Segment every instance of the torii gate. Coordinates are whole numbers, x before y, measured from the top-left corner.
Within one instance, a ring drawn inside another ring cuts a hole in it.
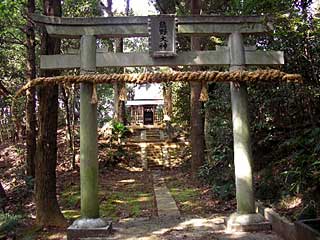
[[[248,17],[216,16],[195,16],[177,17],[170,15],[131,17],[66,18],[65,18],[33,15],[33,20],[38,24],[44,25],[48,34],[61,38],[80,38],[80,52],[67,55],[41,55],[40,69],[69,69],[80,68],[81,74],[91,74],[95,72],[97,67],[126,67],[149,66],[180,66],[207,65],[211,66],[220,65],[230,66],[230,71],[243,70],[246,66],[279,65],[284,64],[283,52],[275,51],[257,51],[251,48],[244,47],[243,34],[255,34],[267,32],[271,29],[262,23],[267,19],[263,17],[252,16]],[[250,145],[250,135],[248,117],[248,105],[246,84],[231,82],[230,86],[232,106],[234,146],[234,158],[236,185],[237,213],[230,218],[231,223],[240,224],[257,223],[263,221],[263,217],[255,214],[255,204],[252,177],[252,155]],[[81,219],[99,219],[98,188],[97,130],[97,105],[90,102],[94,86],[90,83],[82,83],[80,91],[80,169],[81,191]],[[192,36],[229,35],[228,47],[219,48],[215,51],[195,51],[176,53],[175,34]],[[150,53],[113,53],[107,52],[102,49],[96,49],[96,38],[118,38],[122,37],[150,37],[149,45],[151,49]],[[103,227],[100,220],[95,226]]]

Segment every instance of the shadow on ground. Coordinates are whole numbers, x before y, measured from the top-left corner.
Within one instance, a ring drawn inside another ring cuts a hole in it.
[[[225,240],[233,239],[246,240],[281,240],[281,238],[271,232],[245,233],[229,233],[225,232],[223,216],[215,216],[211,218],[201,218],[193,217],[195,218],[173,219],[174,218],[160,219],[156,218],[152,219],[143,218],[135,219],[125,219],[113,224],[113,231],[112,235],[103,239],[120,239],[131,240],[135,239],[146,240],[202,240],[210,239]]]

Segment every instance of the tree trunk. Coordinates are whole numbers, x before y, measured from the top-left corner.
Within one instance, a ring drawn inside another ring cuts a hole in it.
[[[126,123],[125,114],[125,105],[124,101],[120,99],[120,93],[122,92],[122,88],[125,87],[125,83],[116,82],[113,84],[114,96],[114,112],[113,119],[118,122],[124,123],[125,124]],[[113,17],[114,15],[112,11],[112,7],[113,1],[111,0],[107,0],[107,6],[104,6],[103,9],[105,12],[109,17]],[[123,52],[123,39],[121,38],[115,40],[115,47],[114,45],[115,52]],[[128,10],[129,5],[129,1],[127,0],[126,12],[130,10]],[[123,67],[119,72],[123,73]]]
[[[3,212],[5,212],[5,208],[7,204],[7,197],[4,189],[1,182],[0,183],[0,208],[1,208]]]
[[[123,98],[124,98],[123,94],[125,91],[125,87],[126,87],[124,82],[116,82],[114,88],[114,92],[118,91],[115,95],[115,104],[117,104],[116,108],[117,110],[117,115],[115,115],[117,121],[122,123],[125,124],[126,124],[125,108],[125,103]],[[123,51],[123,40],[121,37],[120,39],[116,39],[116,52],[118,53],[122,53]],[[119,72],[124,73],[124,68],[121,68]]]
[[[164,101],[164,105],[165,115],[167,115],[171,120],[172,115],[172,111],[173,107],[172,102],[172,83],[167,83],[163,88]]]
[[[26,151],[27,175],[30,176],[35,177],[35,165],[36,141],[36,125],[35,102],[35,89],[31,88],[26,91],[27,100],[26,105]],[[27,54],[26,73],[26,77],[27,81],[31,81],[32,79],[36,78],[36,70],[35,41],[35,33],[32,22],[28,19],[26,27],[26,40]],[[27,7],[28,15],[34,13],[35,9],[35,0],[28,0]]]
[[[116,121],[126,124],[127,123],[126,118],[125,101],[123,98],[127,97],[122,94],[126,92],[125,90],[126,86],[124,82],[117,82],[115,83],[114,84],[114,91],[115,95],[114,99],[115,109],[115,117]],[[119,53],[123,53],[124,43],[122,38],[118,39],[116,39],[115,46],[115,51]],[[130,4],[130,0],[126,0],[126,7],[125,11],[127,17],[129,14]],[[124,68],[121,68],[119,72],[124,73]]]
[[[75,165],[75,153],[73,139],[74,141],[74,134],[71,122],[71,117],[69,103],[69,97],[66,92],[65,88],[62,85],[61,89],[63,100],[65,106],[66,116],[67,134],[67,139],[69,143],[69,147],[72,154],[72,169],[74,170],[76,166]]]
[[[36,216],[36,221],[39,225],[48,226],[66,226],[67,223],[60,211],[56,195],[56,173],[57,151],[57,128],[58,106],[58,86],[54,84],[54,86],[39,87],[39,131],[37,147],[36,162],[35,175],[36,173],[35,188]],[[41,54],[45,55],[50,54],[58,54],[60,51],[60,40],[55,38],[49,37],[48,33],[42,33],[41,40]],[[43,3],[44,15],[53,16],[61,16],[61,0],[44,0]],[[40,74],[46,77],[57,75],[57,71],[45,71]]]
[[[204,126],[203,117],[201,111],[202,105],[199,100],[201,91],[201,82],[190,82],[191,92],[191,97],[190,101],[191,107],[191,144],[192,148],[191,169],[193,177],[196,177],[199,168],[202,164],[204,160],[204,150],[205,146],[204,141]],[[191,0],[191,11],[193,15],[199,15],[201,9],[199,0]],[[191,37],[191,50],[200,50],[200,37]],[[194,72],[199,69],[193,68]]]

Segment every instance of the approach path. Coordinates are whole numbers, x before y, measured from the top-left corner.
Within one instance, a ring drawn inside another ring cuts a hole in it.
[[[120,239],[125,240],[210,240],[231,240],[235,239],[242,240],[283,240],[281,238],[271,231],[248,233],[226,233],[224,225],[224,216],[219,216],[215,215],[207,218],[195,217],[181,217],[175,201],[174,200],[165,184],[165,180],[161,175],[161,171],[153,171],[154,189],[158,213],[158,217],[150,218],[137,218],[123,219],[118,222],[113,224],[114,233],[110,236],[105,238],[90,238],[90,240],[116,240]]]

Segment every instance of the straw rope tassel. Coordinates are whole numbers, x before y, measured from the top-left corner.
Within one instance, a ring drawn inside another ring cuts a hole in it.
[[[123,83],[122,82],[120,91],[119,96],[119,100],[124,101],[128,100],[127,99],[127,91],[125,83]]]
[[[199,101],[204,102],[208,101],[209,97],[208,96],[207,86],[207,82],[203,81],[201,83],[202,88],[201,89],[200,98],[199,96]]]
[[[91,100],[91,104],[97,104],[98,102],[98,100],[96,88],[96,84],[94,83],[93,82],[92,95]]]

